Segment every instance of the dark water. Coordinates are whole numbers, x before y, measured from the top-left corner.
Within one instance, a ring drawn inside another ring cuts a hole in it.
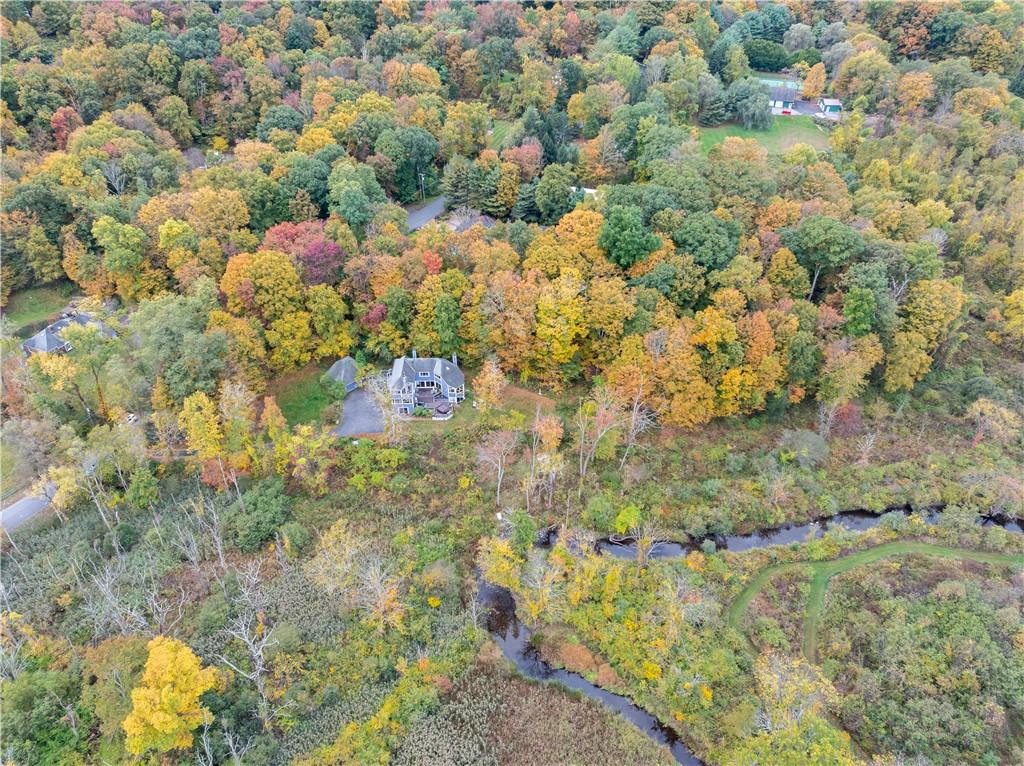
[[[669,558],[681,556],[695,550],[700,550],[706,539],[712,541],[717,549],[741,552],[765,547],[805,542],[809,539],[821,538],[828,530],[864,531],[877,526],[881,523],[884,515],[891,512],[913,513],[909,507],[895,507],[878,513],[862,510],[844,511],[834,516],[800,524],[787,525],[741,535],[718,536],[701,539],[693,539],[685,542],[669,541],[659,543],[650,554],[649,558]],[[630,539],[606,539],[598,541],[598,550],[620,558],[634,559],[636,555],[636,544]],[[981,526],[1000,526],[1009,531],[1019,533],[1023,532],[1021,524],[1011,520],[989,517],[979,517]],[[941,508],[927,508],[918,512],[927,525],[936,524],[941,520]]]
[[[687,766],[703,766],[702,762],[690,751],[674,732],[626,697],[612,693],[591,683],[577,673],[551,667],[529,643],[531,631],[517,619],[514,598],[507,589],[492,585],[480,580],[477,600],[488,609],[487,628],[505,656],[513,662],[520,673],[530,678],[543,681],[556,681],[602,703],[625,717],[653,740],[669,747],[676,761]],[[858,510],[845,511],[829,518],[801,524],[768,529],[745,535],[733,535],[710,538],[718,548],[738,552],[771,546],[802,542],[811,537],[821,538],[828,529],[843,529],[849,531],[864,531],[880,524],[885,513],[896,511],[910,515],[910,506],[887,509],[880,513]],[[657,544],[649,554],[649,558],[667,558],[683,556],[692,551],[701,549],[702,539],[684,542],[668,541]],[[636,544],[629,540],[604,539],[597,542],[597,550],[617,557],[633,559],[636,555]],[[984,526],[999,526],[1016,533],[1024,532],[1020,523],[1010,519],[987,517],[979,521]],[[551,527],[540,531],[536,542],[539,547],[551,547],[557,540],[557,528]],[[929,508],[919,512],[927,524],[936,524],[941,517],[941,508]]]
[[[660,723],[657,718],[635,704],[628,698],[608,691],[591,683],[579,674],[552,667],[542,659],[537,651],[529,642],[531,631],[517,620],[513,595],[506,589],[480,581],[478,597],[480,603],[488,608],[487,629],[506,657],[511,660],[522,675],[539,681],[556,681],[597,701],[623,716],[653,740],[669,748],[677,762],[686,766],[703,766],[702,762],[690,751],[674,732]]]

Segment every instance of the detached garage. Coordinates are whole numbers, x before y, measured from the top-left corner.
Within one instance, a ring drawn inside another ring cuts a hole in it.
[[[783,86],[772,88],[770,92],[770,105],[774,114],[784,114],[791,113],[794,109],[801,93],[796,89]]]

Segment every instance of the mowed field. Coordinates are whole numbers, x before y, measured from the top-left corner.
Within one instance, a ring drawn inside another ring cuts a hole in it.
[[[766,148],[769,153],[775,155],[782,154],[797,144],[807,144],[818,150],[828,149],[828,131],[815,125],[813,117],[803,115],[795,116],[774,116],[772,126],[768,131],[750,130],[734,124],[699,129],[701,149],[706,153],[715,145],[722,142],[728,137],[736,137],[756,140]]]

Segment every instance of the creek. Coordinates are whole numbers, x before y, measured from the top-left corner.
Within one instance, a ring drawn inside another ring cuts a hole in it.
[[[703,762],[686,746],[675,732],[627,697],[613,693],[592,683],[579,674],[550,666],[530,642],[531,632],[517,617],[514,597],[508,589],[490,584],[480,579],[477,599],[487,610],[486,626],[493,639],[522,675],[538,681],[555,681],[601,703],[623,716],[654,741],[667,747],[677,762],[686,766],[704,766]],[[652,559],[678,557],[699,549],[710,539],[717,548],[738,552],[771,546],[803,542],[811,537],[820,538],[830,529],[844,529],[848,531],[864,531],[880,524],[885,513],[896,511],[910,515],[912,508],[906,506],[887,509],[879,514],[856,509],[803,524],[797,524],[762,530],[750,534],[722,536],[658,543],[649,554]],[[597,542],[597,548],[603,553],[623,558],[636,558],[636,545],[632,540],[606,538]],[[985,526],[997,525],[1016,533],[1024,532],[1020,523],[1012,519],[980,516],[980,523]],[[941,516],[942,507],[933,507],[921,511],[926,524],[937,524]],[[537,544],[541,547],[551,547],[557,538],[557,530],[549,529],[542,532]]]

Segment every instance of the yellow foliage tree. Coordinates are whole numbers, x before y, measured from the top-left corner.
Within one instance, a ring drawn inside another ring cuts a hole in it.
[[[213,720],[213,714],[200,704],[200,696],[217,684],[217,671],[213,668],[203,668],[198,658],[188,646],[172,638],[157,636],[148,643],[149,654],[140,686],[131,691],[133,708],[122,724],[127,737],[126,742],[127,749],[134,754],[141,754],[149,750],[166,751],[191,747],[194,729]]]
[[[816,99],[821,95],[824,89],[826,78],[826,70],[824,64],[820,62],[809,68],[803,82],[803,90],[802,94],[804,99]]]

